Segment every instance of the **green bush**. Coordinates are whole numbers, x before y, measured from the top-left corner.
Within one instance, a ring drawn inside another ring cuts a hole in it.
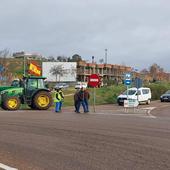
[[[150,88],[152,93],[152,99],[154,100],[158,100],[162,94],[166,92],[168,90],[170,90],[170,83],[162,82],[158,82],[160,83],[154,83],[147,85],[146,86]]]
[[[100,88],[96,88],[96,105],[105,104],[109,104],[116,103],[117,101],[117,96],[121,93],[126,90],[126,86],[124,85],[111,85],[113,86],[109,86]],[[148,84],[144,85],[144,87],[148,87],[151,89],[152,93],[152,100],[158,100],[162,94],[168,90],[170,90],[170,83],[162,83],[158,82],[160,83],[156,83]],[[72,106],[74,103],[73,95],[75,92],[75,90],[74,88],[70,88],[66,90],[65,89],[64,94],[69,96],[67,96],[65,97],[64,106]],[[94,90],[93,88],[89,88],[88,90],[90,93],[90,105],[93,105],[94,98],[93,97]],[[72,95],[69,95],[67,94],[72,94]]]
[[[121,85],[119,86],[113,85],[113,86],[98,88],[96,90],[96,104],[107,104],[116,103],[117,101],[117,97],[121,92],[125,90],[125,86]],[[93,89],[91,88],[90,90],[89,88],[91,96],[90,102],[92,105],[93,101]]]

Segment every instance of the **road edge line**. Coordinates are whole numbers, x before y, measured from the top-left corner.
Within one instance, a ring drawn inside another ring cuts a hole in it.
[[[4,164],[0,163],[0,168],[7,170],[18,170],[18,169],[8,166]]]

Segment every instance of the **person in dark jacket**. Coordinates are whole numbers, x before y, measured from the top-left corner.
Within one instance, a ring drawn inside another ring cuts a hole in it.
[[[85,100],[84,100],[86,107],[87,110],[85,111],[89,112],[89,102],[88,102],[90,98],[90,95],[88,91],[87,90],[86,88],[84,91],[84,94]]]
[[[78,97],[80,89],[81,88],[76,88],[76,91],[74,95],[74,101],[75,111],[76,113],[80,113],[79,110],[78,106],[79,108],[79,95]]]
[[[84,112],[85,113],[89,112],[87,110],[87,108],[85,102],[85,88],[83,87],[82,86],[78,94],[78,102],[79,100],[78,105],[78,110],[76,111],[80,112],[79,109],[80,111],[80,107],[82,104]]]

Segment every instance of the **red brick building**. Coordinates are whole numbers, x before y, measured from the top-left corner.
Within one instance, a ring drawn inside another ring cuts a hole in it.
[[[132,70],[132,68],[130,67],[120,65],[110,64],[102,64],[90,63],[86,63],[85,61],[81,61],[77,63],[77,80],[80,81],[86,82],[91,74],[98,74],[103,82],[107,81],[108,80],[117,80],[115,81],[119,82],[123,80],[123,74],[127,72],[131,72]]]

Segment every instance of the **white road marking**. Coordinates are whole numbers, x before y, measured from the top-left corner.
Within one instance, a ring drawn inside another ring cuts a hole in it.
[[[121,116],[135,116],[139,117],[152,118],[157,118],[157,117],[152,115],[151,112],[152,110],[156,108],[157,107],[149,107],[145,108],[141,108],[137,110],[133,110],[137,112],[138,113],[133,112],[135,113],[128,112],[130,113],[126,112],[127,113],[115,113],[117,114],[111,113],[100,113],[102,112],[95,113],[97,112],[93,113],[89,113],[93,115],[93,114],[96,115],[94,114],[98,115],[96,114],[101,115],[106,115]],[[123,111],[124,112],[124,110],[116,110],[119,112],[119,111],[122,112]]]
[[[4,164],[0,163],[0,168],[4,169],[5,170],[18,170],[18,169],[8,166]]]
[[[147,110],[147,113],[150,118],[156,118],[156,116],[153,116],[151,113],[152,110],[156,108],[157,107],[149,107],[145,108],[141,108]]]
[[[144,116],[144,114],[140,114],[128,113],[115,113],[117,114],[113,113],[90,113],[88,114],[95,115],[107,115],[120,116]]]
[[[73,96],[75,94],[66,94],[68,95],[63,95],[66,96]]]

